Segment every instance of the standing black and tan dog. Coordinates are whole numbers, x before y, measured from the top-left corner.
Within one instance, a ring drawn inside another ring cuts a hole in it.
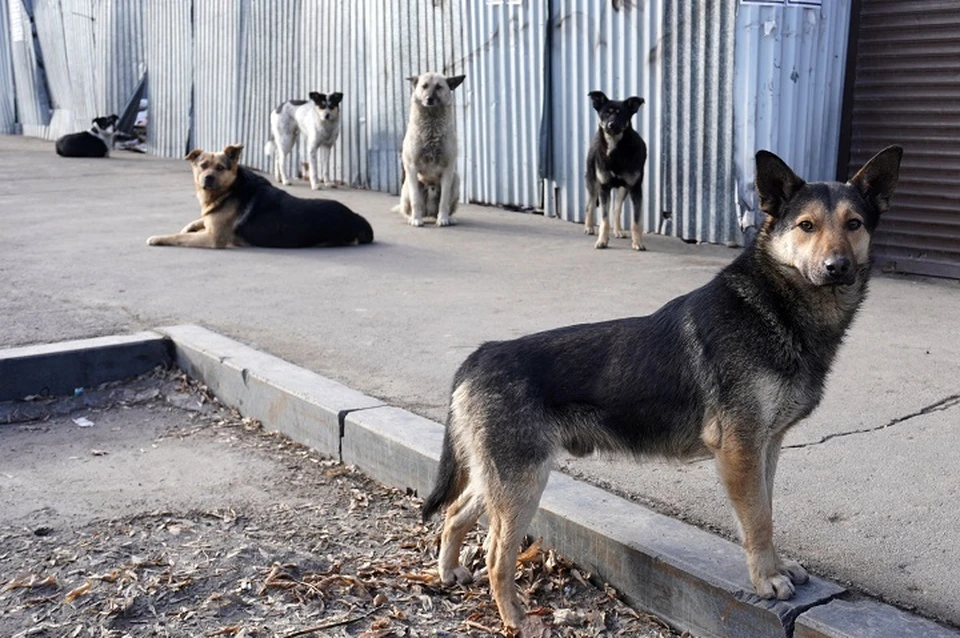
[[[90,130],[64,135],[56,140],[55,149],[58,155],[64,157],[90,157],[94,158],[109,157],[109,151],[114,147],[114,138],[117,132],[116,125],[119,119],[117,115],[110,115],[94,118]]]
[[[197,197],[201,207],[201,217],[188,225],[178,234],[149,237],[147,244],[215,248],[247,245],[266,247],[289,248],[365,244],[373,242],[373,231],[367,220],[337,201],[322,199],[301,199],[271,185],[267,179],[238,164],[243,145],[232,145],[217,153],[195,149],[185,157],[192,165]]]
[[[593,91],[588,94],[600,118],[599,126],[588,151],[585,176],[586,180],[587,198],[585,216],[585,233],[594,234],[594,213],[599,201],[601,209],[601,223],[595,248],[607,248],[609,240],[609,217],[611,213],[611,194],[613,198],[613,215],[614,236],[618,238],[626,237],[622,229],[622,209],[625,198],[629,192],[633,211],[631,228],[632,248],[639,251],[643,250],[641,219],[644,169],[647,156],[647,147],[640,135],[632,128],[631,118],[645,102],[641,97],[631,97],[623,101],[610,100],[602,91]]]
[[[405,214],[409,225],[422,226],[425,217],[435,217],[436,226],[452,225],[451,217],[456,209],[459,198],[460,177],[457,172],[457,136],[453,108],[453,91],[463,82],[465,75],[446,77],[439,73],[431,72],[408,78],[413,87],[408,124],[403,142],[401,158],[403,171],[400,204],[392,210]]]
[[[512,340],[484,344],[467,358],[455,375],[437,483],[422,509],[425,519],[446,504],[438,569],[443,583],[468,582],[472,574],[458,562],[463,537],[485,511],[489,518],[487,563],[492,591],[505,626],[517,628],[525,617],[513,583],[519,542],[536,510],[554,459],[562,450],[580,456],[596,450],[681,457],[712,453],[741,527],[751,581],[762,598],[789,599],[808,574],[798,563],[780,558],[773,544],[772,495],[774,477],[783,434],[819,404],[829,369],[843,337],[865,295],[871,266],[870,239],[897,185],[902,149],[893,145],[873,157],[846,183],[805,183],[778,156],[758,151],[756,187],[766,220],[756,240],[708,284],[670,302],[650,316],[565,327]]]

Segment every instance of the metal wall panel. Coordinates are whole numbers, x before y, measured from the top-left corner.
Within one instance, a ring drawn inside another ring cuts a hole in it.
[[[847,44],[851,6],[846,2],[824,2],[822,7],[810,8],[798,6],[741,6],[736,21],[735,102],[734,106],[735,156],[738,199],[744,226],[759,225],[753,186],[755,170],[754,156],[757,149],[768,149],[780,156],[800,175],[808,180],[831,180],[835,178],[840,132]]]
[[[94,85],[94,100],[96,115],[120,114],[131,98],[146,68],[144,47],[143,0],[97,0],[93,7],[93,20],[95,48],[94,73],[98,80]]]
[[[718,0],[713,2],[665,2],[662,48],[663,59],[662,116],[660,127],[663,132],[663,177],[662,210],[672,214],[672,234],[687,240],[715,243],[738,244],[740,239],[735,212],[735,184],[733,178],[733,116],[734,22],[738,0]]]
[[[149,103],[147,135],[147,144],[151,152],[163,157],[175,158],[184,157],[191,144],[191,128],[193,96],[193,58],[194,54],[192,16],[193,0],[144,0],[144,53],[147,70]]]
[[[249,0],[236,1],[197,1],[193,6],[194,51],[193,56],[193,146],[210,150],[222,149],[227,144],[247,142],[241,136],[241,102],[239,98],[244,78],[245,60],[244,19],[248,12]],[[247,162],[258,157],[258,152],[250,143],[243,160]]]
[[[270,138],[270,113],[281,101],[296,97],[306,99],[306,94],[300,94],[300,54],[308,55],[301,45],[302,30],[300,26],[302,17],[301,0],[252,0],[244,5],[240,48],[242,52],[237,115],[237,135],[235,139],[223,139],[213,146],[218,149],[235,141],[242,141],[246,146],[242,163],[267,171],[272,170],[273,160],[264,153],[265,144]]]
[[[49,97],[43,82],[36,55],[30,19],[21,0],[8,0],[13,68],[15,84],[16,103],[19,120],[23,135],[46,137],[50,119],[50,108]]]
[[[4,0],[0,0],[0,134],[12,134],[17,133],[15,81],[14,77],[12,39],[9,3]]]
[[[84,80],[91,75],[78,68],[76,85],[72,82],[68,52],[72,45],[79,46],[81,51],[89,55],[92,60],[92,52],[84,44],[83,39],[77,37],[77,29],[71,28],[68,35],[60,0],[35,0],[34,5],[34,16],[37,32],[37,38],[42,56],[50,103],[50,117],[44,129],[29,131],[25,128],[25,134],[51,139],[74,130],[77,123],[86,119],[88,125],[93,116],[86,117],[92,109],[92,104],[87,105],[84,99],[84,88],[89,84]]]
[[[472,200],[490,204],[541,207],[541,182],[538,176],[538,152],[541,116],[544,106],[544,47],[547,25],[547,0],[530,0],[522,4],[474,2],[468,4],[465,21],[468,26],[464,64],[468,78],[460,96],[469,104],[466,134],[471,148],[463,180]]]
[[[367,0],[365,13],[368,73],[368,82],[365,117],[368,134],[368,167],[370,188],[397,194],[399,190],[401,170],[399,156],[409,110],[410,84],[405,78],[429,71],[455,75],[463,72],[463,3],[452,0],[425,3],[412,1],[400,3],[390,0]],[[471,77],[454,93],[459,145],[458,166],[461,176],[465,175],[465,158],[469,144],[464,125],[469,106]],[[462,187],[461,198],[468,194]]]
[[[339,139],[334,147],[331,162],[332,178],[357,187],[368,187],[367,161],[366,95],[368,86],[368,72],[364,4],[350,0],[329,0],[325,2],[304,1],[300,23],[301,50],[299,75],[293,92],[283,98],[307,99],[310,91],[325,93],[341,92],[344,96],[341,105],[341,130]],[[306,161],[306,150],[301,148],[300,161]]]
[[[88,128],[92,119],[97,116],[120,112],[133,93],[143,69],[141,0],[36,0],[33,6],[39,45],[42,56],[51,109],[48,125],[33,128],[25,127],[25,134],[53,139],[67,133]]]
[[[883,147],[896,143],[904,147],[900,178],[891,209],[884,214],[875,238],[877,261],[882,267],[901,272],[960,278],[960,135],[960,4],[954,1],[862,0],[856,61],[849,173],[853,172]]]
[[[549,134],[553,141],[552,156],[554,175],[547,187],[546,212],[570,221],[582,222],[584,218],[585,198],[584,174],[587,150],[598,125],[597,116],[587,95],[591,90],[602,90],[612,99],[622,99],[634,95],[644,98],[645,103],[634,117],[633,124],[648,145],[648,156],[644,184],[643,221],[646,229],[657,228],[662,199],[659,186],[662,171],[660,159],[663,152],[661,126],[665,106],[662,94],[662,46],[663,8],[660,2],[631,3],[593,2],[588,3],[575,0],[554,0],[548,27],[552,29],[552,93],[549,97],[553,114],[553,129]],[[624,227],[629,228],[631,203],[624,206]]]

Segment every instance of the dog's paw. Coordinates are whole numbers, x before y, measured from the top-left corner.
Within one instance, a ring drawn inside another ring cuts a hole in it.
[[[312,190],[319,190],[321,189],[321,185],[318,183],[312,183],[311,182],[310,187]]]
[[[288,179],[281,179],[280,182],[284,185],[288,186],[292,185],[292,181]]]
[[[788,560],[781,560],[778,569],[781,574],[788,577],[793,584],[801,584],[805,583],[809,580],[809,576],[805,568],[796,561]]]
[[[157,236],[151,236],[146,241],[147,245],[159,245],[160,241],[159,243],[160,238]]]
[[[584,233],[587,235],[594,235],[595,233],[595,227],[593,226],[585,226],[584,229]]]
[[[595,248],[598,249],[603,249],[607,248],[608,244],[608,241],[604,239],[598,239],[595,243]]]
[[[436,222],[436,226],[441,227],[454,225],[453,220],[449,217],[437,217]]]
[[[645,246],[641,243],[641,245],[635,242],[631,244],[631,248],[636,251],[644,251],[646,250]]]
[[[627,234],[621,229],[615,229],[614,232],[614,236],[619,239],[626,238]]]
[[[445,573],[441,573],[441,581],[446,585],[459,584],[464,585],[473,581],[473,574],[467,568],[458,565],[457,567],[450,571]]]
[[[789,600],[795,593],[795,588],[793,583],[789,577],[780,573],[777,573],[769,576],[762,576],[755,580],[754,585],[758,595],[762,598],[768,599]]]
[[[408,222],[411,226],[418,227],[422,227],[423,225],[423,220],[419,218],[416,218],[411,216],[408,220]]]

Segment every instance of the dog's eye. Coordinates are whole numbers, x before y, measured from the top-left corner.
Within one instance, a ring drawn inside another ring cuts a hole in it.
[[[209,162],[203,162],[200,164],[200,168],[204,170],[206,170],[210,166]]]
[[[226,169],[225,168],[223,165],[217,165],[214,169],[218,172],[220,172]]]
[[[863,223],[860,219],[853,218],[846,222],[846,228],[851,231],[856,231],[862,227]]]
[[[814,224],[808,220],[804,220],[798,223],[798,227],[802,230],[807,233],[813,232],[814,228]]]

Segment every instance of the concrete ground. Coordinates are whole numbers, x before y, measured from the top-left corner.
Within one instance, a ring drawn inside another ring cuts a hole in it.
[[[56,157],[49,142],[0,135],[0,343],[0,347],[127,332],[173,323],[198,323],[426,417],[443,421],[452,373],[469,352],[484,340],[507,338],[562,325],[649,313],[670,299],[703,283],[736,254],[731,248],[687,245],[674,239],[649,236],[646,254],[630,252],[628,240],[616,240],[607,251],[596,251],[578,225],[491,208],[462,206],[453,228],[411,228],[389,210],[396,198],[377,193],[336,189],[322,194],[344,201],[369,219],[378,238],[373,246],[293,251],[246,249],[216,251],[145,246],[147,236],[175,231],[199,214],[186,163],[120,153],[107,160],[67,160]],[[960,432],[960,287],[954,282],[879,275],[836,363],[821,408],[789,434],[777,477],[776,536],[780,547],[816,573],[960,626],[960,602],[952,576],[960,566],[960,475],[953,452]],[[566,470],[662,511],[731,536],[736,528],[711,463],[617,462],[602,459],[564,462]],[[289,190],[300,196],[318,196],[300,183]]]

